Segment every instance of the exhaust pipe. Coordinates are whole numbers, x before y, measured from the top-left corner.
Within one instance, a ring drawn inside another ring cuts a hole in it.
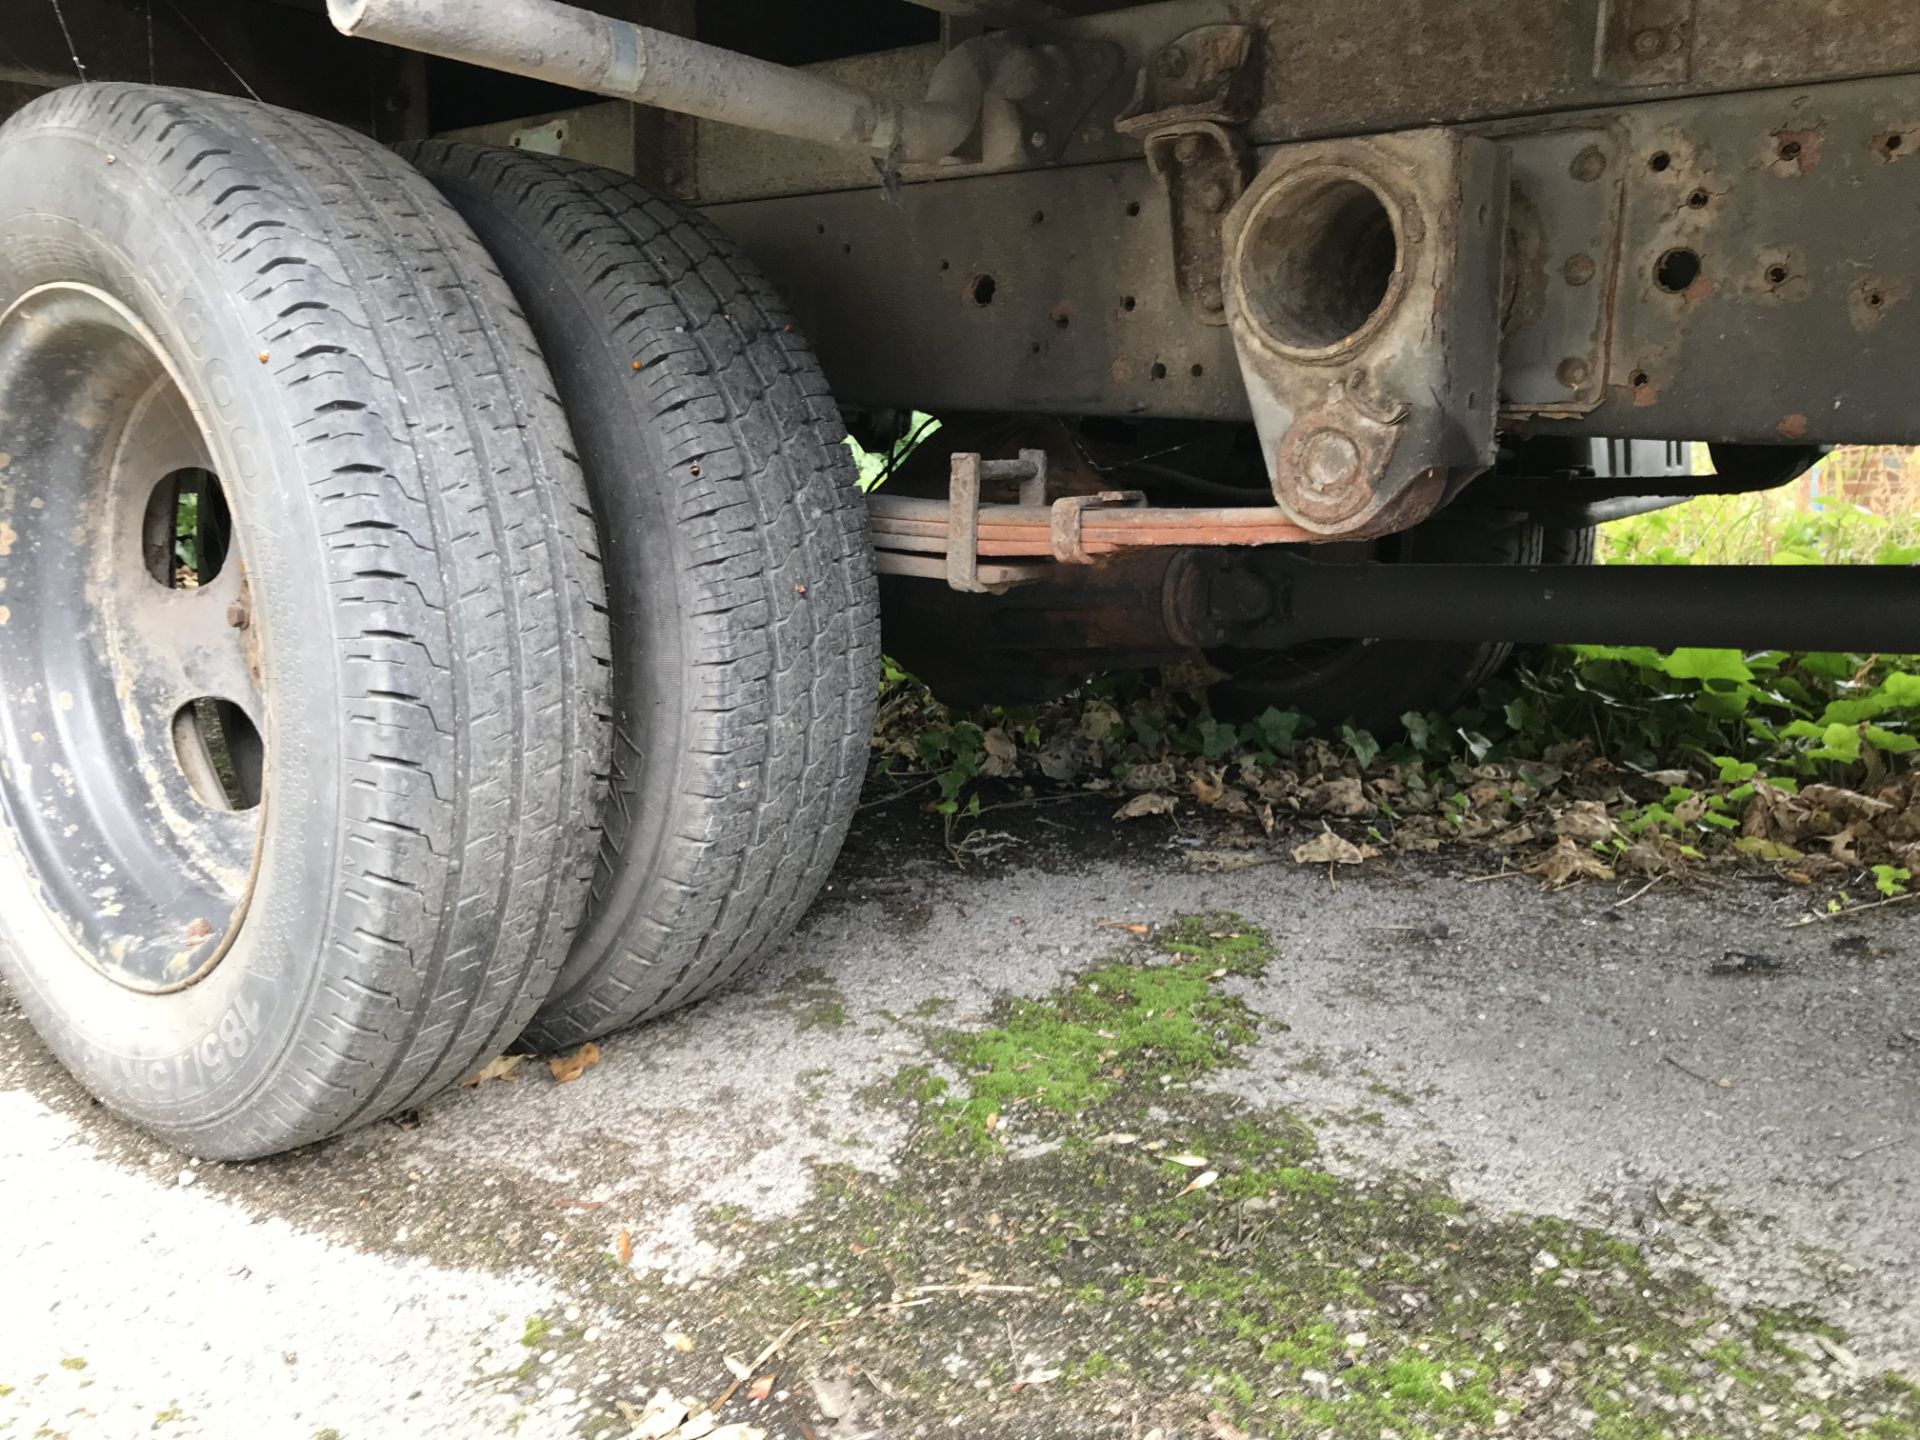
[[[1015,101],[1037,94],[1047,80],[1046,67],[1031,49],[995,38],[981,37],[949,51],[932,76],[927,98],[917,102],[890,101],[840,82],[549,0],[328,0],[329,17],[342,34],[711,120],[872,154],[894,163],[931,162],[954,152],[973,132],[988,94]]]

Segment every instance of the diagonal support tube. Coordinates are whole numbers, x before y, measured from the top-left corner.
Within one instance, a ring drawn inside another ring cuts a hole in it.
[[[834,80],[549,0],[330,0],[328,14],[341,34],[726,123],[874,154],[894,162],[928,162],[952,153],[973,133],[987,94],[1018,100],[1036,94],[1046,82],[1046,68],[1031,49],[988,36],[959,45],[942,60],[922,101],[887,100]]]

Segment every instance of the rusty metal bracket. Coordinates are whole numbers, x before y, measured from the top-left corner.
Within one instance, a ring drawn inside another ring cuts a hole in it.
[[[1083,516],[1090,509],[1137,508],[1145,506],[1146,498],[1141,491],[1107,491],[1089,495],[1066,496],[1054,502],[1051,508],[1050,531],[1054,558],[1061,564],[1094,564],[1096,557],[1085,548],[1083,533]]]
[[[1013,480],[1019,483],[1019,506],[1044,506],[1048,473],[1046,452],[1041,449],[1023,449],[1016,460],[985,461],[978,452],[959,452],[951,455],[947,519],[946,580],[951,589],[971,593],[984,593],[1007,584],[1007,576],[983,577],[978,563],[980,548],[981,485],[983,480]]]
[[[1219,326],[1227,324],[1222,270],[1224,259],[1222,220],[1245,189],[1247,162],[1244,146],[1225,128],[1209,122],[1189,122],[1152,135],[1145,142],[1149,166],[1167,193],[1170,215],[1176,292],[1202,323]]]
[[[1279,506],[1297,524],[1326,538],[1378,535],[1416,522],[1443,499],[1450,472],[1464,479],[1492,460],[1499,362],[1501,275],[1509,193],[1507,154],[1491,141],[1452,130],[1433,129],[1281,147],[1274,151],[1226,222],[1228,321]]]
[[[1138,74],[1133,99],[1115,121],[1118,132],[1144,136],[1169,125],[1204,121],[1218,124],[1243,125],[1259,107],[1261,79],[1259,33],[1255,26],[1216,24],[1192,28],[1156,52]]]
[[[1226,325],[1222,220],[1245,190],[1249,165],[1247,147],[1231,127],[1243,126],[1259,106],[1261,51],[1254,26],[1210,25],[1191,30],[1158,51],[1138,73],[1133,101],[1114,122],[1119,133],[1141,136],[1149,166],[1168,197],[1177,293],[1204,324]]]

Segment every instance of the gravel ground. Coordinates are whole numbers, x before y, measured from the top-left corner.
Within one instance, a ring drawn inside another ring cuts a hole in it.
[[[1193,1100],[1312,1119],[1325,1168],[1363,1188],[1398,1174],[1447,1192],[1483,1215],[1560,1216],[1633,1243],[1657,1273],[1699,1274],[1726,1305],[1804,1306],[1843,1333],[1848,1372],[1920,1371],[1920,913],[1900,906],[1858,920],[1791,927],[1802,897],[1766,881],[1542,893],[1526,878],[1478,882],[1455,861],[1379,863],[1335,876],[1283,862],[1224,874],[1199,872],[1162,829],[1108,827],[1103,812],[1073,805],[1015,813],[1010,847],[962,872],[946,856],[932,822],[887,808],[864,818],[830,889],[777,960],[753,981],[662,1023],[611,1038],[597,1067],[564,1086],[531,1061],[518,1078],[458,1091],[407,1117],[295,1156],[243,1166],[188,1166],[95,1109],[46,1056],[3,991],[0,1005],[0,1435],[406,1437],[619,1433],[659,1383],[714,1395],[730,1381],[722,1356],[749,1355],[781,1327],[755,1307],[792,1279],[753,1268],[774,1235],[788,1261],[831,1227],[846,1186],[884,1196],[926,1171],[922,1120],[887,1089],[909,1066],[944,1071],[940,1036],[987,1025],[1006,995],[1042,996],[1113,954],[1126,929],[1198,912],[1237,911],[1275,942],[1265,973],[1221,982],[1262,1020],[1257,1037],[1196,1087]],[[777,1436],[950,1433],[948,1401],[849,1388],[852,1361],[824,1372],[796,1347],[768,1400],[745,1417]],[[1122,1396],[1102,1419],[1001,1419],[1005,1435],[1150,1433]],[[1008,1121],[1011,1167],[1060,1143]],[[1031,1371],[1009,1322],[1002,1361]],[[1118,1391],[1084,1378],[1084,1411]],[[1047,1342],[1072,1351],[1071,1316]]]

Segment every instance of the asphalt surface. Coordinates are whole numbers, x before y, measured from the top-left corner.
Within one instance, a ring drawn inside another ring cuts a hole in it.
[[[1529,878],[1479,880],[1472,856],[1329,873],[1280,861],[1227,874],[1198,871],[1162,824],[1110,827],[1103,811],[1071,806],[1013,813],[1004,848],[961,871],[942,848],[937,822],[893,806],[864,815],[833,884],[774,963],[750,982],[666,1021],[610,1038],[597,1067],[557,1085],[540,1062],[310,1152],[245,1166],[188,1165],[97,1109],[52,1062],[0,990],[0,1435],[410,1437],[618,1433],[669,1370],[715,1392],[729,1383],[719,1344],[681,1331],[703,1300],[736,1283],[756,1231],[810,1215],[826,1166],[888,1179],[902,1162],[913,1118],[883,1093],[902,1068],[932,1060],[930,1028],[982,1025],[1002,996],[1042,994],[1111,953],[1121,926],[1225,909],[1266,928],[1278,950],[1265,975],[1226,983],[1271,1026],[1209,1085],[1253,1104],[1322,1118],[1325,1164],[1358,1177],[1408,1171],[1490,1211],[1560,1216],[1599,1226],[1705,1278],[1727,1301],[1809,1306],[1844,1331],[1861,1365],[1920,1373],[1920,907],[1793,927],[1806,896],[1765,880],[1541,892]],[[762,1422],[775,1435],[864,1433],[835,1416],[831,1381],[797,1365],[779,1378],[792,1421]]]

